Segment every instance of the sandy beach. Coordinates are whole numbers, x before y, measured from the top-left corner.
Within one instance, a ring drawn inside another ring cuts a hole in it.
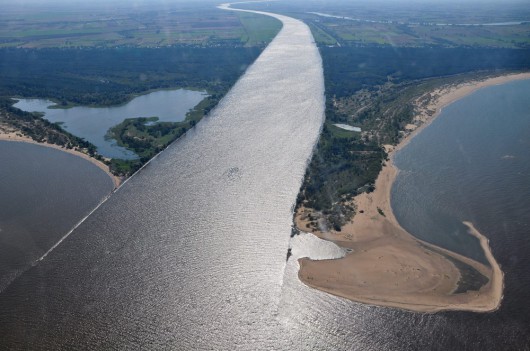
[[[0,125],[0,140],[5,141],[23,142],[49,147],[66,152],[71,154],[82,158],[92,163],[104,171],[112,180],[115,188],[119,187],[123,180],[121,177],[116,176],[110,172],[109,167],[104,163],[97,160],[82,152],[72,149],[68,149],[64,147],[54,144],[48,143],[43,143],[37,142],[30,138],[24,135],[20,132],[8,129]]]
[[[503,272],[491,253],[487,238],[477,231],[471,222],[463,222],[469,229],[469,234],[478,238],[485,253],[489,266],[417,239],[403,229],[394,216],[390,203],[390,190],[399,171],[393,164],[393,155],[436,118],[444,107],[457,100],[462,98],[483,87],[500,84],[515,80],[530,79],[530,73],[507,75],[445,87],[426,93],[415,101],[416,113],[413,123],[406,127],[404,139],[396,147],[385,145],[390,157],[376,180],[375,192],[360,194],[352,200],[357,212],[352,221],[344,226],[341,231],[313,232],[319,238],[335,242],[340,246],[352,250],[344,258],[338,259],[314,261],[308,258],[299,258],[299,277],[301,281],[311,287],[358,302],[398,308],[420,312],[434,312],[446,310],[463,310],[481,312],[493,311],[499,308],[503,294]],[[455,294],[462,273],[454,263],[455,259],[466,267],[476,270],[490,280],[478,290]],[[296,226],[304,231],[311,211],[301,207],[295,215]]]

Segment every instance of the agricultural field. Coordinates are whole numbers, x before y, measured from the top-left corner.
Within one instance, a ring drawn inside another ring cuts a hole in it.
[[[435,46],[454,47],[464,46],[469,47],[514,48],[530,48],[530,23],[497,26],[493,25],[484,26],[472,25],[453,25],[386,23],[368,22],[325,17],[314,15],[317,17],[305,20],[311,23],[317,41],[321,45],[333,45],[333,40],[343,46],[356,46],[370,45],[410,47]]]
[[[296,0],[288,2],[271,2],[247,4],[239,4],[238,7],[278,12],[301,19],[309,25],[318,44],[322,46],[393,46],[416,47],[434,46],[453,47],[464,46],[468,47],[525,48],[530,47],[530,8],[523,2],[511,1],[501,10],[492,4],[471,2],[467,3],[449,2],[445,3],[428,1],[415,3],[414,6],[403,6],[398,2],[370,1],[358,1],[345,4],[341,1]]]
[[[279,21],[265,16],[227,11],[216,8],[217,2],[206,1],[195,5],[180,3],[152,6],[147,4],[134,6],[124,3],[120,6],[116,5],[112,8],[103,5],[67,6],[35,4],[31,6],[13,5],[6,5],[0,16],[0,47],[39,48],[59,47],[66,48],[89,47],[119,47],[123,46],[144,47],[162,47],[178,45],[217,46],[248,46],[263,45],[269,41],[279,29],[281,25]]]

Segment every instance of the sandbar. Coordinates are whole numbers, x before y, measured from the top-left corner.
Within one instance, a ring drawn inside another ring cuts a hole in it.
[[[416,113],[413,123],[408,125],[403,132],[405,136],[397,146],[385,145],[389,157],[376,181],[374,192],[361,194],[353,198],[352,203],[356,209],[355,217],[338,232],[332,230],[322,231],[316,230],[311,233],[322,239],[331,241],[340,246],[352,250],[342,258],[323,260],[299,259],[299,279],[308,286],[338,296],[359,302],[420,312],[436,312],[448,310],[460,310],[480,312],[494,311],[499,308],[503,297],[504,283],[503,272],[492,254],[488,239],[477,230],[471,222],[464,222],[470,235],[477,237],[488,261],[488,266],[461,255],[417,239],[402,228],[394,216],[390,202],[390,190],[399,171],[393,164],[393,155],[434,120],[445,106],[472,93],[481,88],[517,80],[530,79],[530,73],[517,73],[446,86],[424,94],[415,101]],[[462,273],[455,262],[479,272],[489,280],[478,289],[456,293]],[[304,231],[313,210],[301,206],[295,214],[295,225]]]

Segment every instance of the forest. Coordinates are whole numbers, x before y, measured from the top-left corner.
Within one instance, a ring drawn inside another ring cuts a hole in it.
[[[475,71],[518,70],[530,67],[530,49],[482,48],[471,48],[461,47],[455,48],[433,47],[412,48],[402,47],[332,47],[320,46],[323,62],[327,96],[335,96],[340,97],[352,95],[360,89],[383,84],[389,81],[396,83],[412,80],[432,77],[447,76]]]
[[[177,46],[166,48],[104,48],[72,49],[58,48],[36,49],[8,48],[0,49],[0,96],[14,96],[50,98],[64,107],[73,105],[100,106],[114,105],[126,102],[136,95],[150,90],[165,88],[188,88],[205,89],[211,94],[223,95],[261,51],[262,47],[213,48],[205,47]]]
[[[334,47],[320,46],[323,61],[326,92],[326,121],[321,136],[307,170],[296,205],[316,210],[331,228],[338,230],[351,219],[355,212],[350,201],[356,194],[373,191],[376,179],[387,156],[383,148],[384,144],[396,145],[403,136],[402,132],[407,124],[411,122],[414,116],[413,100],[422,94],[437,87],[509,71],[530,69],[530,49],[452,48],[433,47],[421,48],[377,47]],[[334,123],[344,123],[361,127],[364,133],[349,132],[335,127]]]
[[[210,95],[188,113],[186,121],[175,126],[175,131],[166,136],[161,144],[155,139],[147,139],[138,160],[110,160],[110,168],[115,175],[129,176],[158,152],[195,124],[215,106],[245,70],[257,57],[264,46],[242,47],[206,47],[182,45],[168,48],[88,48],[80,49],[52,48],[36,49],[8,48],[0,49],[0,97],[7,101],[11,97],[23,97],[46,98],[57,102],[60,108],[66,108],[77,105],[90,106],[109,106],[125,103],[140,94],[159,89],[176,88],[186,88],[206,90]],[[30,136],[42,134],[41,128],[47,127],[62,130],[59,125],[52,125],[39,116],[33,116],[34,124],[24,123],[25,133]],[[134,145],[118,138],[118,142],[134,151],[139,151]],[[10,107],[12,116],[21,115],[21,110]],[[94,147],[91,145],[92,154],[96,155]],[[57,133],[48,133],[50,138]]]

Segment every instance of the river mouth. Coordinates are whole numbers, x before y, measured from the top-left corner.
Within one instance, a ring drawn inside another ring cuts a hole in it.
[[[282,322],[278,317],[295,201],[310,157],[324,119],[324,84],[321,57],[308,27],[296,19],[274,15],[284,23],[281,31],[213,110],[182,137],[172,144],[126,182],[44,259],[9,286],[0,298],[0,328],[6,337],[1,341],[6,345],[26,345],[29,349],[44,345],[52,349],[91,345],[100,348],[139,349],[144,340],[152,340],[151,348],[201,349],[286,349],[289,340],[278,340],[283,334]],[[27,332],[31,330],[40,340],[27,339]],[[23,328],[14,320],[28,321]]]

